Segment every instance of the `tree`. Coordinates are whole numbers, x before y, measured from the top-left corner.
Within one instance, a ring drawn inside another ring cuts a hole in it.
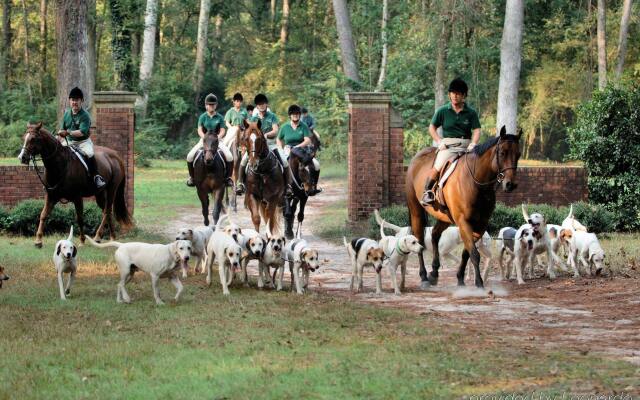
[[[507,0],[502,38],[500,49],[500,71],[498,95],[497,116],[497,127],[496,134],[499,132],[502,126],[506,126],[507,132],[515,135],[517,126],[517,116],[518,94],[521,66],[521,59],[522,41],[524,22],[524,0]]]
[[[2,45],[0,51],[0,89],[8,88],[8,81],[11,49],[12,39],[11,22],[12,0],[3,0],[3,16],[2,20],[3,32]]]
[[[115,85],[118,90],[131,90],[133,87],[133,69],[131,55],[132,43],[131,34],[131,30],[127,23],[126,19],[128,10],[125,4],[125,0],[108,0],[109,9],[111,17],[112,38],[111,42],[113,61],[115,72]]]
[[[42,67],[47,65],[47,18],[47,11],[48,5],[47,0],[41,0],[40,3],[40,60]]]
[[[280,41],[283,47],[286,46],[288,35],[289,15],[290,11],[289,0],[283,0],[282,11],[281,29],[280,34]]]
[[[149,93],[148,85],[153,71],[155,47],[158,0],[147,0],[145,15],[145,20],[143,44],[139,77],[141,90],[143,94],[142,105],[142,113],[143,117],[146,116],[146,109],[148,101]]]
[[[195,105],[198,106],[202,88],[202,81],[203,83],[205,69],[204,56],[207,45],[207,35],[210,9],[211,5],[210,0],[201,0],[200,5],[200,10],[198,26],[196,55],[194,71],[194,79],[193,90],[195,94]]]
[[[598,86],[601,91],[607,86],[607,65],[606,42],[606,0],[597,0],[597,36],[598,58]]]
[[[84,0],[56,0],[56,28],[57,50],[57,82],[58,118],[60,119],[66,106],[69,92],[76,85],[84,91],[85,105],[90,106],[92,102],[92,93],[88,88],[87,64],[88,60],[88,35],[87,31],[88,15],[88,3]]]
[[[28,12],[25,0],[22,0],[23,21],[24,27],[24,65],[26,74],[24,79],[30,104],[33,104],[33,96],[32,81],[31,68],[30,55],[28,43],[29,33]]]
[[[632,5],[632,0],[624,0],[623,5],[619,36],[618,55],[615,74],[616,80],[620,80],[623,70],[627,47],[627,39],[629,27]]]
[[[447,1],[442,8],[440,15],[441,26],[437,41],[437,45],[436,66],[434,88],[435,92],[435,108],[436,110],[446,103],[447,99],[446,84],[446,65],[447,61],[448,45],[451,35],[451,16],[448,14],[451,6],[451,2]],[[440,127],[438,131],[442,131]]]
[[[380,71],[378,81],[376,87],[376,91],[382,91],[384,87],[384,83],[386,76],[387,59],[388,49],[388,35],[387,31],[388,13],[388,0],[383,0],[383,11],[381,27],[381,39],[383,48],[382,49],[382,57],[380,65]]]
[[[337,28],[342,59],[343,69],[344,73],[348,79],[360,85],[361,81],[359,75],[354,42],[349,13],[346,2],[346,0],[333,0],[333,5]]]

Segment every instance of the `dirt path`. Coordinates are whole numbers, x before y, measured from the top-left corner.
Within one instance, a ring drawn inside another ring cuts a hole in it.
[[[364,293],[354,294],[349,291],[350,268],[345,249],[313,235],[314,223],[322,218],[326,205],[346,200],[346,182],[335,182],[325,186],[325,192],[309,201],[303,229],[304,237],[319,250],[323,264],[319,272],[312,275],[310,286],[312,290],[345,297],[357,301],[388,307],[400,308],[419,315],[427,314],[445,324],[462,328],[469,332],[486,332],[498,343],[507,337],[518,342],[525,353],[529,348],[544,347],[574,351],[584,354],[591,352],[626,360],[640,366],[640,281],[636,279],[608,278],[582,278],[577,280],[567,277],[561,277],[552,282],[543,278],[532,280],[521,286],[511,282],[498,282],[491,275],[484,291],[468,288],[457,288],[454,267],[442,269],[438,288],[420,291],[417,256],[409,259],[407,275],[407,292],[399,296],[394,295],[386,270],[383,270],[383,295],[375,295],[375,274],[370,270],[364,273]],[[199,208],[187,209],[181,218],[168,224],[173,227],[199,226],[202,222]],[[237,212],[232,218],[242,226],[252,227],[248,212],[241,203]],[[168,237],[175,235],[175,231],[164,230]],[[255,275],[257,271],[254,265],[249,271]]]

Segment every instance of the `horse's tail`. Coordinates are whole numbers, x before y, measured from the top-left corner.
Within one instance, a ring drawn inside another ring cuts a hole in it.
[[[103,243],[100,243],[96,242],[88,236],[87,235],[86,239],[92,246],[100,248],[105,248],[112,247],[119,248],[122,244],[122,243],[115,241],[111,241]]]
[[[132,225],[132,219],[127,207],[126,194],[126,172],[123,164],[120,160],[122,170],[124,174],[123,178],[118,187],[116,193],[114,204],[114,212],[116,220],[124,227],[127,228]]]

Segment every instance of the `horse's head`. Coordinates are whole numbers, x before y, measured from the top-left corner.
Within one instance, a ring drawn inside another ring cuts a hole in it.
[[[22,164],[28,164],[31,157],[40,154],[42,154],[44,146],[45,135],[50,136],[49,132],[43,129],[42,128],[42,121],[37,124],[28,123],[26,131],[24,135],[24,144],[18,158]]]
[[[521,154],[519,146],[519,140],[522,134],[522,130],[520,129],[517,135],[507,134],[505,126],[503,126],[500,131],[500,135],[497,144],[495,161],[498,173],[498,180],[502,183],[502,187],[505,192],[511,192],[517,188],[516,175],[517,164]]]
[[[249,161],[251,165],[255,165],[258,160],[268,154],[268,146],[265,137],[261,130],[261,121],[245,123],[245,128],[242,134],[242,138],[241,143],[246,149],[249,155]]]
[[[219,141],[218,137],[218,133],[213,131],[207,131],[204,138],[203,138],[204,158],[205,165],[209,166],[213,166],[215,156],[218,150],[218,145]]]

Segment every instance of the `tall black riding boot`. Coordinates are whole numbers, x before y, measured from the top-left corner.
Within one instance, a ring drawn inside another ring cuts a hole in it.
[[[238,175],[236,183],[236,194],[239,195],[243,195],[245,192],[245,183],[246,167],[241,164],[238,170]]]
[[[96,189],[99,190],[103,189],[106,184],[105,180],[97,173],[97,165],[95,159],[95,157],[89,157],[91,158],[87,158],[87,165],[89,169],[89,173],[91,176],[95,185]]]
[[[423,206],[429,205],[435,202],[435,194],[433,190],[433,186],[434,186],[438,179],[439,172],[434,168],[432,168],[427,177],[425,185],[425,190],[421,202]]]
[[[312,186],[308,194],[310,196],[314,196],[319,193],[322,192],[322,189],[319,189],[317,186],[319,179],[320,171],[315,169],[316,168],[311,168],[310,175]]]
[[[285,197],[287,198],[291,198],[293,197],[292,186],[292,173],[290,167],[286,166],[288,167],[283,167],[283,175],[285,183]]]
[[[231,161],[225,161],[225,166],[226,164],[225,171],[225,185],[228,187],[233,187],[233,181],[231,177],[233,172],[233,160]]]
[[[194,167],[193,162],[187,162],[189,175],[189,178],[186,183],[187,186],[191,187],[195,186],[193,179],[194,175]]]

